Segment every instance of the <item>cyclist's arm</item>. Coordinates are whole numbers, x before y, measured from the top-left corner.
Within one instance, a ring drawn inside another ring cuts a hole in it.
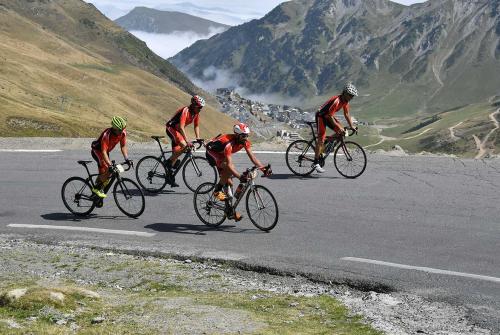
[[[250,160],[251,160],[253,164],[259,168],[263,168],[264,166],[257,158],[254,154],[251,149],[251,147],[245,147],[245,149],[248,155]]]
[[[188,139],[185,131],[185,127],[187,116],[187,115],[189,112],[187,108],[185,108],[182,113],[180,118],[179,127],[179,131],[183,137],[186,143],[188,143]]]
[[[126,162],[127,160],[128,162],[128,147],[126,143],[123,145],[121,145],[121,151]]]
[[[348,105],[347,105],[343,107],[345,119],[346,119],[348,123],[350,128],[353,129],[355,128],[354,123],[353,125],[352,119],[350,115],[350,110]]]

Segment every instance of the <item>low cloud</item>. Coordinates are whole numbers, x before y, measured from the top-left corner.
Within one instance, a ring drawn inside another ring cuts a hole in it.
[[[199,40],[206,39],[224,31],[226,29],[211,27],[209,33],[205,35],[198,34],[194,32],[174,32],[170,34],[160,34],[141,31],[129,31],[135,36],[146,43],[149,48],[164,59],[170,58]]]
[[[273,92],[255,93],[240,84],[240,77],[228,70],[224,69],[219,69],[213,66],[210,66],[203,71],[203,78],[197,78],[189,75],[189,71],[185,71],[194,84],[214,94],[217,88],[232,88],[243,97],[250,100],[273,104],[288,105],[302,107],[304,106],[304,97],[292,97]]]

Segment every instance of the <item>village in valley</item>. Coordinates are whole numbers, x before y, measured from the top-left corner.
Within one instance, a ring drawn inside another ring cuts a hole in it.
[[[248,124],[257,136],[267,139],[276,138],[286,141],[291,141],[302,138],[302,134],[306,133],[309,129],[307,122],[311,122],[315,120],[314,110],[304,110],[298,107],[286,105],[270,104],[258,101],[247,99],[236,92],[234,88],[218,88],[216,91],[216,97],[220,105],[220,111],[235,119]],[[345,117],[340,113],[339,117],[343,123]]]

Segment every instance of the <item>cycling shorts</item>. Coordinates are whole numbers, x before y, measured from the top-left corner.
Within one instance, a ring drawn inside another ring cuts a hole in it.
[[[326,138],[326,129],[327,127],[335,131],[338,135],[341,131],[341,129],[334,124],[329,118],[316,114],[317,131],[317,135],[318,141],[324,142]],[[332,117],[334,118],[336,122],[340,122],[339,121],[336,117]]]
[[[102,151],[98,150],[93,150],[92,149],[91,154],[93,158],[97,163],[98,165],[99,174],[103,174],[107,172],[109,167],[109,166],[106,162],[103,156]]]

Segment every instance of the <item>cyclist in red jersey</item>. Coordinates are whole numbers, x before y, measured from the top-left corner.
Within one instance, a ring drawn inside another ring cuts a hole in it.
[[[177,110],[175,114],[166,124],[166,133],[172,141],[172,156],[166,161],[166,165],[169,171],[170,178],[169,181],[172,187],[178,187],[179,185],[175,181],[173,176],[172,169],[179,156],[183,153],[189,142],[184,128],[194,122],[194,130],[196,139],[200,139],[199,120],[199,114],[201,110],[205,105],[205,101],[201,96],[196,95],[191,98],[191,102],[190,106],[183,107]]]
[[[111,175],[109,169],[112,165],[109,154],[119,142],[120,143],[121,151],[125,160],[129,164],[133,164],[128,158],[128,150],[126,142],[127,133],[126,132],[126,120],[118,115],[112,118],[111,127],[104,130],[97,140],[93,141],[91,147],[92,148],[91,152],[92,156],[98,165],[99,173],[95,187],[91,191],[101,198],[105,198],[106,194],[102,190],[107,184]]]
[[[272,172],[262,164],[253,153],[251,149],[251,143],[248,139],[250,132],[249,127],[241,122],[233,126],[234,134],[228,134],[220,135],[210,141],[207,145],[206,156],[212,166],[216,166],[219,173],[219,181],[214,190],[214,196],[222,202],[228,197],[223,191],[224,185],[232,186],[232,176],[238,178],[242,182],[247,182],[247,174],[240,174],[236,169],[232,160],[232,155],[244,148],[253,164],[261,169],[266,176]],[[228,218],[239,222],[242,218],[242,214],[236,212]]]
[[[341,109],[343,109],[345,118],[349,124],[349,128],[358,130],[354,126],[350,114],[349,103],[352,98],[358,95],[358,92],[355,86],[351,83],[347,83],[340,95],[334,96],[327,101],[318,111],[315,116],[317,125],[317,143],[315,151],[315,159],[312,167],[319,173],[323,173],[326,171],[319,165],[319,159],[323,149],[324,142],[326,138],[326,126],[333,130],[339,135],[344,136],[345,132],[341,123],[334,115]]]

